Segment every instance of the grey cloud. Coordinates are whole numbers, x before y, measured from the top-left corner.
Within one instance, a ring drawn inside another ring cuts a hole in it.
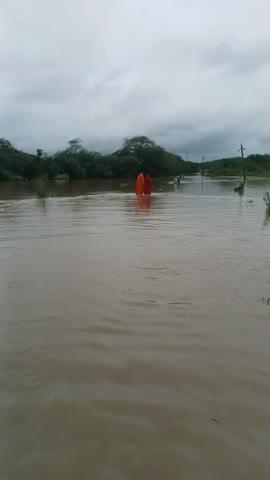
[[[31,151],[38,147],[51,151],[61,148],[72,137],[81,137],[85,145],[105,152],[116,149],[124,137],[139,134],[146,134],[165,147],[180,154],[189,150],[190,158],[197,159],[204,153],[209,156],[232,155],[241,141],[246,143],[249,152],[270,150],[270,139],[268,135],[270,58],[268,21],[270,8],[267,0],[233,0],[204,0],[167,0],[136,0],[80,0],[73,2],[46,0],[12,0],[2,3],[0,21],[0,136],[5,136],[21,148]]]
[[[210,159],[217,158],[218,155],[222,156],[227,154],[232,155],[237,155],[237,151],[239,139],[234,138],[234,134],[232,131],[224,130],[225,131],[210,133],[200,136],[195,140],[185,143],[179,143],[174,146],[175,149],[184,152],[190,152],[194,159],[200,160],[203,154]]]
[[[98,81],[88,88],[88,95],[92,97],[102,96],[117,90],[118,88],[119,90],[119,80],[121,80],[124,75],[124,69],[118,69],[114,71],[113,71],[105,76],[106,77]]]
[[[14,100],[20,102],[43,103],[47,104],[54,103],[60,103],[74,96],[78,95],[81,90],[85,87],[82,80],[73,76],[66,72],[57,72],[52,70],[47,72],[41,71],[29,78],[29,76],[26,83],[22,88],[18,87],[14,95]]]
[[[257,43],[242,45],[225,43],[221,43],[207,50],[204,55],[204,63],[209,66],[214,67],[222,67],[229,73],[245,74],[254,72],[259,69],[267,65],[270,65],[270,40],[266,38],[263,43]]]
[[[149,129],[151,135],[153,135],[156,137],[160,138],[161,142],[165,137],[165,139],[170,135],[177,137],[178,136],[181,138],[182,135],[186,135],[187,133],[191,134],[194,130],[194,126],[191,121],[189,123],[182,119],[179,119],[179,121],[170,121],[166,122],[162,121],[160,122],[155,126],[156,125],[152,126],[153,127]]]

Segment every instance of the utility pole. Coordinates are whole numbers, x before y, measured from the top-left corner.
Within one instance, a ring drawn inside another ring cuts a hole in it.
[[[203,153],[202,160],[202,171],[204,174],[204,168],[205,156]]]
[[[205,158],[205,154],[203,154],[202,157],[202,165],[200,173],[201,171],[201,192],[203,195],[204,191],[204,166]]]
[[[206,159],[205,154],[203,154],[202,159],[202,164],[201,173],[204,174],[204,164]]]
[[[244,149],[243,145],[242,143],[240,148],[242,159],[244,159],[244,153],[245,147]]]
[[[244,154],[245,148],[244,149],[242,142],[240,148],[240,149],[243,167],[243,182],[241,182],[238,186],[234,188],[234,191],[237,192],[242,196],[244,192],[246,180],[247,175],[246,174],[246,167]]]
[[[241,154],[243,165],[243,181],[245,185],[246,179],[246,167],[244,155],[245,148],[244,148],[242,143],[241,142],[241,146],[240,148]]]

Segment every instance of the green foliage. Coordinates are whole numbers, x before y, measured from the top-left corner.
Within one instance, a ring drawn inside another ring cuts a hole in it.
[[[49,156],[45,154],[42,149],[36,149],[36,156],[15,149],[7,139],[0,139],[0,179],[7,180],[16,175],[30,180],[44,176],[52,180],[58,175],[65,174],[71,179],[94,178],[123,178],[134,177],[139,171],[146,171],[155,176],[170,176],[180,174],[196,173],[198,169],[197,165],[190,162],[185,162],[180,156],[170,153],[145,136],[124,139],[122,147],[111,155],[101,155],[100,153],[83,148],[81,140],[77,138],[70,140],[66,149]]]
[[[5,177],[9,177],[20,176],[29,179],[35,178],[38,174],[38,170],[35,156],[15,149],[8,140],[1,138],[0,141],[0,170],[6,172]],[[2,176],[3,179],[3,173]]]
[[[247,174],[254,175],[270,175],[270,155],[257,155],[251,155],[244,159],[244,165],[241,157],[236,157],[217,160],[211,162],[207,162],[203,165],[205,174],[206,173],[209,175],[220,175],[224,176],[227,175],[231,176],[243,174],[243,166],[245,165],[246,170]]]
[[[40,198],[44,198],[48,197],[48,177],[46,176],[42,176],[38,178],[37,183],[37,196]]]
[[[144,136],[136,136],[138,137],[134,137],[125,139],[121,150],[124,154],[128,155],[132,155],[139,156],[140,152],[151,150],[158,148],[156,144],[151,140]]]
[[[15,149],[13,147],[12,145],[8,140],[4,138],[0,138],[0,153],[9,152]]]
[[[10,175],[6,170],[2,169],[0,171],[0,181],[6,181],[10,180]]]
[[[108,155],[102,159],[106,164],[110,166],[112,175],[112,177],[119,178],[127,178],[131,176],[135,176],[140,168],[140,164],[138,158],[132,154],[128,154],[123,153],[119,154]]]
[[[47,168],[45,169],[44,167],[43,172],[47,171],[48,177],[50,180],[54,180],[54,178],[58,175],[62,173],[62,171],[60,166],[58,162],[53,159],[48,159],[47,164]]]
[[[41,148],[36,150],[36,155],[32,155],[16,149],[6,138],[0,138],[0,181],[6,181],[16,177],[30,180],[45,176],[51,180],[60,175],[67,175],[71,179],[96,178],[124,178],[133,177],[140,171],[148,172],[154,177],[194,174],[200,171],[209,175],[222,176],[226,175],[235,176],[243,175],[243,161],[241,157],[227,158],[199,164],[184,161],[181,156],[168,152],[144,135],[125,139],[120,149],[112,154],[104,155],[84,148],[80,139],[76,138],[69,141],[67,148],[52,155],[46,155]],[[244,160],[247,174],[261,176],[270,174],[270,155],[250,155]]]
[[[140,171],[144,171],[148,172],[153,176],[175,175],[181,173],[194,173],[198,170],[194,163],[191,168],[191,163],[186,162],[179,156],[168,152],[151,140],[144,136],[141,136],[125,139],[122,148],[116,154],[121,158],[125,157],[127,163],[129,158],[133,165],[129,169],[130,174],[134,175]]]
[[[69,144],[69,148],[67,149],[71,152],[69,153],[77,154],[81,149],[82,151],[82,143],[81,139],[77,138],[75,139],[73,139],[68,142]]]

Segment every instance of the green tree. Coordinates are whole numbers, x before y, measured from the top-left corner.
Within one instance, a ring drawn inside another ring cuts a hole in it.
[[[81,139],[77,138],[75,139],[71,139],[68,143],[69,145],[69,149],[71,153],[76,154],[82,149],[82,143]]]
[[[35,161],[33,160],[28,160],[24,165],[24,167],[22,173],[23,177],[28,178],[26,179],[31,180],[34,178],[38,175],[38,167]]]
[[[38,149],[36,150],[37,158],[40,159],[41,159],[43,154],[43,150],[42,149]]]
[[[1,139],[0,137],[0,150],[5,151],[9,151],[14,150],[14,148],[11,143],[11,142],[6,139],[2,137]]]
[[[119,156],[126,157],[126,161],[131,156],[136,159],[136,171],[148,171],[152,176],[173,175],[178,174],[183,172],[185,163],[180,156],[166,152],[164,148],[161,147],[147,137],[145,136],[141,136],[125,139],[123,143],[122,149],[116,152]],[[189,169],[187,165],[186,170]],[[132,165],[134,165],[133,161]]]
[[[1,178],[6,180],[15,176],[21,176],[30,179],[42,176],[46,176],[52,179],[60,173],[65,173],[71,178],[121,178],[132,177],[142,170],[146,170],[154,176],[171,175],[182,173],[195,173],[199,168],[190,162],[184,162],[180,156],[170,153],[145,136],[138,136],[124,140],[122,147],[111,155],[101,155],[100,153],[83,148],[81,140],[76,138],[69,141],[67,148],[52,155],[46,155],[41,149],[37,149],[35,156],[16,149],[6,138],[0,138],[0,166]],[[251,159],[250,168],[258,164],[258,159]],[[260,165],[262,169],[266,168],[266,161]]]
[[[10,175],[6,170],[2,169],[0,171],[0,181],[6,181],[10,180]]]
[[[135,136],[137,137],[128,138],[124,139],[123,145],[122,148],[122,152],[126,154],[130,154],[135,155],[139,152],[143,151],[144,150],[153,150],[158,147],[157,146],[154,142],[147,137],[145,136]]]

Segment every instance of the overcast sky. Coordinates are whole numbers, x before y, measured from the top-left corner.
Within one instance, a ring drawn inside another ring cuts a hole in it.
[[[70,138],[80,137],[86,146],[106,152],[118,147],[123,137],[145,134],[169,150],[183,154],[189,152],[189,159],[199,159],[203,153],[209,158],[237,154],[240,142],[244,143],[248,152],[270,152],[270,0],[75,0],[0,0],[0,137],[7,137],[18,147],[30,151],[41,148],[49,152],[62,148]]]

